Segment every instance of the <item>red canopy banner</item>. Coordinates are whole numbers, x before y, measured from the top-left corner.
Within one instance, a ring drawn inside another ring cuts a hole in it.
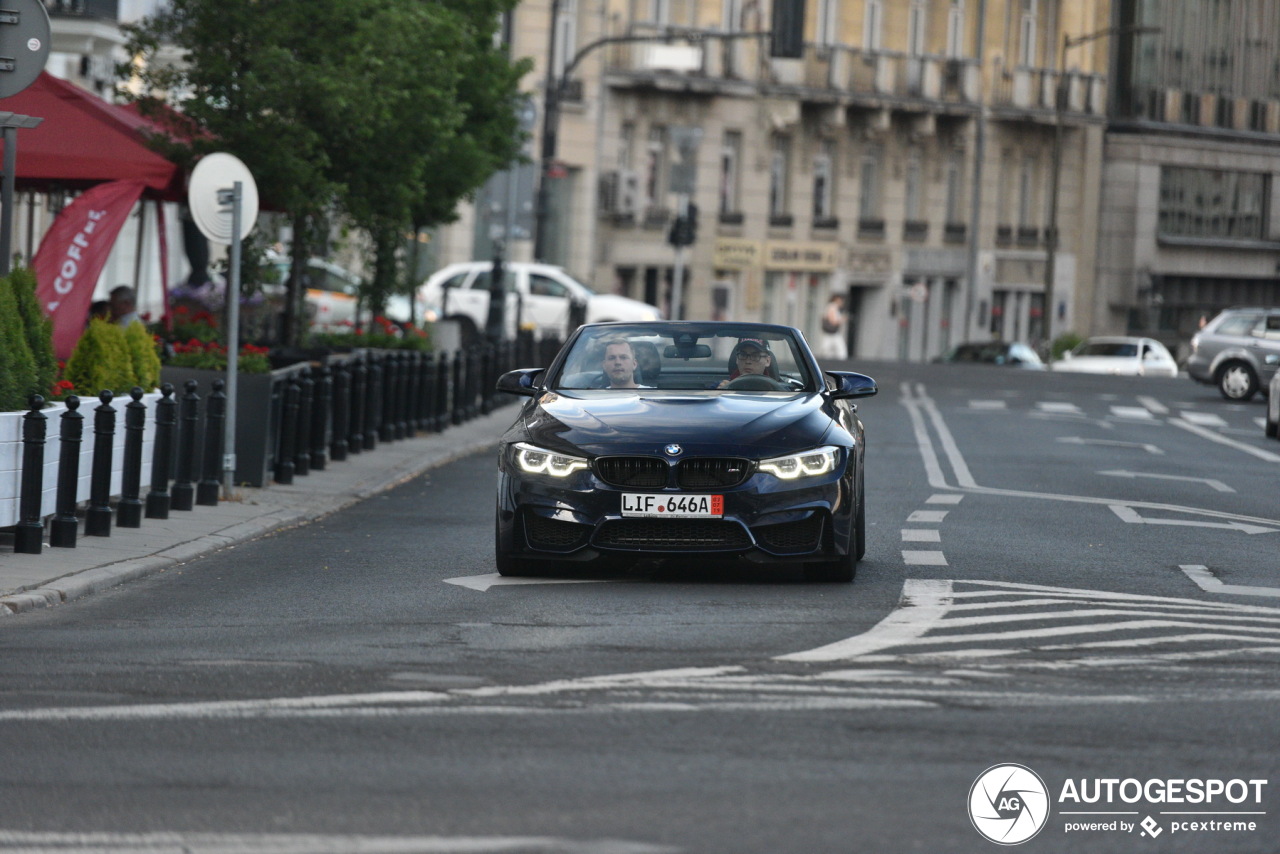
[[[45,189],[52,186],[75,189],[115,180],[140,180],[145,182],[149,196],[181,201],[185,196],[184,178],[181,168],[146,146],[147,136],[164,130],[161,126],[127,107],[114,104],[44,71],[30,87],[0,101],[1,110],[44,119],[38,127],[20,130],[17,135],[15,179],[18,189]]]
[[[56,356],[62,360],[68,358],[84,330],[91,301],[99,277],[121,228],[146,186],[145,181],[133,180],[101,184],[86,191],[60,213],[43,239],[32,264],[37,281],[37,296],[44,311],[53,320],[53,341]]]

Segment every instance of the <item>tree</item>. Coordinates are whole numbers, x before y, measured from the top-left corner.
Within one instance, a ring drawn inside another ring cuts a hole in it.
[[[121,68],[121,74],[139,79],[144,107],[158,99],[181,110],[196,128],[170,147],[170,153],[192,160],[213,149],[235,153],[254,174],[264,206],[287,212],[294,230],[284,323],[285,341],[296,342],[301,314],[301,278],[309,255],[308,236],[327,211],[337,207],[370,232],[376,244],[381,232],[409,229],[413,205],[428,194],[450,209],[476,184],[438,170],[437,151],[456,150],[458,173],[483,172],[454,141],[470,121],[492,121],[500,130],[471,129],[472,138],[486,143],[515,125],[510,113],[519,70],[480,36],[493,31],[500,11],[511,8],[516,0],[271,0],[173,0],[168,9],[129,28],[128,50],[141,61]],[[489,74],[487,82],[467,79],[478,54],[506,74]],[[181,65],[162,65],[158,60],[165,46],[178,47],[185,60]],[[470,158],[487,165],[493,157],[483,149]]]
[[[25,408],[30,395],[34,393],[49,395],[49,387],[38,387],[36,363],[28,344],[23,322],[9,277],[0,278],[0,412]]]

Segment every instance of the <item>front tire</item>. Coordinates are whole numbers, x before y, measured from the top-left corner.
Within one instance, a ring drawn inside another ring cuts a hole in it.
[[[497,520],[495,518],[495,538],[494,543],[495,563],[498,574],[504,577],[526,577],[538,575],[537,562],[515,556],[505,549],[499,531]]]
[[[855,579],[857,563],[856,551],[852,550],[855,544],[851,543],[851,550],[848,554],[841,556],[834,560],[817,563],[807,564],[804,569],[804,576],[807,581],[818,582],[850,583]]]
[[[1259,387],[1257,376],[1249,365],[1243,362],[1229,362],[1220,369],[1217,376],[1217,384],[1221,394],[1225,399],[1235,402],[1246,402],[1252,399],[1257,392]]]

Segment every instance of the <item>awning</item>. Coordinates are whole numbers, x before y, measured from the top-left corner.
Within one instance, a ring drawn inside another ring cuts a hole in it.
[[[34,83],[16,95],[0,99],[0,110],[45,119],[37,128],[17,130],[16,187],[20,190],[45,190],[53,188],[84,189],[107,181],[140,180],[147,186],[147,197],[180,200],[185,198],[185,177],[179,167],[146,146],[146,136],[158,130],[157,124],[122,105],[114,105],[74,85],[43,71]]]

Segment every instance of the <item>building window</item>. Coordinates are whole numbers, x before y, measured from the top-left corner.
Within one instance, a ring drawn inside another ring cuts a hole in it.
[[[815,221],[828,220],[834,216],[834,177],[835,143],[829,139],[820,142],[813,161],[813,215]]]
[[[864,49],[868,51],[879,51],[882,45],[883,9],[883,0],[867,0],[865,9],[863,43]]]
[[[839,22],[839,0],[819,0],[816,24],[816,41],[819,46],[828,48],[840,43]]]
[[[725,131],[721,147],[720,168],[719,211],[721,215],[739,212],[739,203],[740,170],[742,147],[742,134],[738,131]]]
[[[1037,60],[1037,28],[1038,24],[1037,5],[1038,0],[1021,0],[1021,14],[1019,28],[1019,64],[1025,67],[1035,67]]]
[[[947,223],[963,223],[966,219],[963,208],[964,200],[964,152],[957,151],[952,153],[948,160],[946,175],[946,188],[945,215]]]
[[[905,194],[904,219],[913,222],[921,220],[921,212],[923,205],[923,170],[920,152],[913,149],[908,156],[908,161],[905,174]]]
[[[878,147],[871,147],[861,157],[859,175],[860,179],[859,198],[859,219],[865,221],[876,220],[880,218],[881,203],[880,198],[881,194],[880,189],[882,152]]]
[[[771,216],[777,217],[784,216],[789,212],[789,181],[791,140],[787,135],[774,135],[770,163],[769,209]]]
[[[951,0],[948,14],[946,55],[951,58],[959,58],[965,55],[964,45],[965,39],[965,13],[964,0]]]
[[[631,122],[623,122],[620,129],[620,138],[617,155],[617,167],[623,170],[630,169],[633,162],[635,139],[635,125]]]
[[[641,0],[640,20],[664,27],[670,23],[670,0]]]
[[[644,183],[645,201],[647,209],[657,209],[665,197],[662,188],[662,183],[665,166],[665,127],[655,126],[650,128],[646,146]]]
[[[1266,174],[1237,172],[1186,167],[1164,166],[1161,171],[1159,219],[1160,236],[1217,239],[1261,240],[1267,232],[1267,199],[1270,194],[1269,178]]]
[[[1034,218],[1035,178],[1037,162],[1034,156],[1028,155],[1023,158],[1018,179],[1018,223],[1020,227],[1028,228],[1036,225]]]
[[[920,56],[926,54],[927,44],[927,9],[924,0],[912,0],[908,13],[907,52],[913,56]]]

